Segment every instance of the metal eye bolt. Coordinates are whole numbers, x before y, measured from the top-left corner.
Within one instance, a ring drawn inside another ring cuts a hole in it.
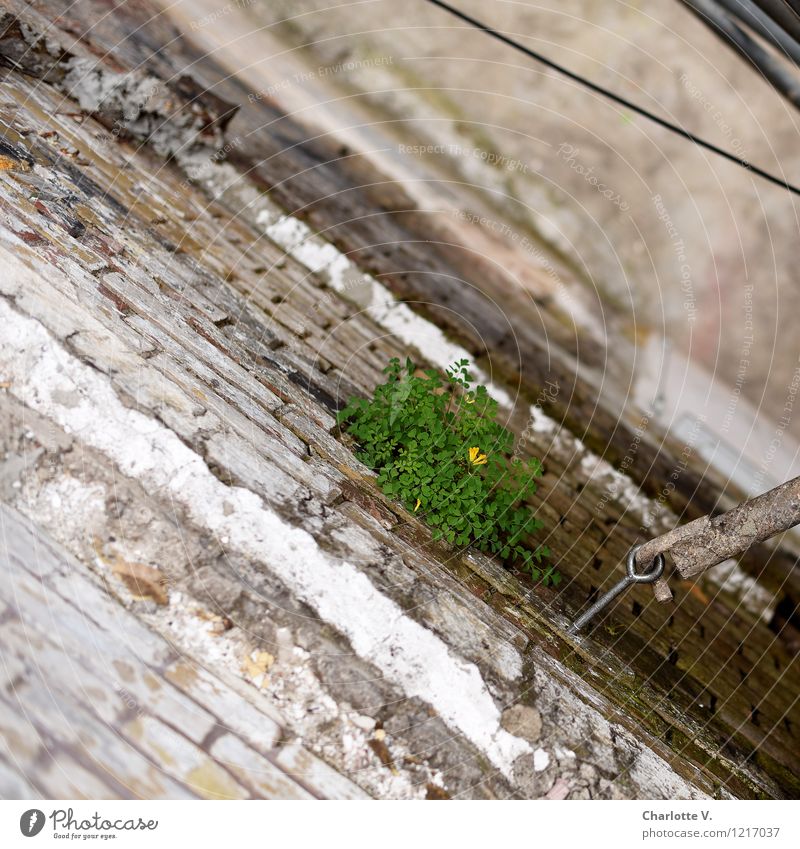
[[[658,554],[654,560],[650,570],[643,573],[636,573],[636,554],[642,546],[642,543],[633,547],[627,555],[626,566],[627,575],[605,593],[581,615],[573,622],[569,629],[569,633],[576,633],[626,589],[636,583],[652,583],[662,576],[665,563],[664,554]]]

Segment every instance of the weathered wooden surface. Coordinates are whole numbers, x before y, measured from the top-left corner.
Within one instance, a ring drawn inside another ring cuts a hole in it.
[[[678,573],[686,579],[699,574],[714,565],[739,554],[755,544],[793,527],[800,522],[800,479],[795,478],[721,515],[705,520],[699,520],[702,524],[696,528],[696,534],[675,544],[671,549]]]
[[[674,562],[677,573],[683,578],[695,577],[710,568],[731,558],[743,556],[755,545],[794,527],[800,522],[800,480],[795,478],[741,504],[721,515],[694,519],[642,544],[636,555],[638,565],[645,568],[660,554],[668,553]],[[666,578],[660,578],[654,585],[654,595],[657,601],[667,604],[674,599]]]
[[[403,307],[379,306],[375,281],[362,270],[381,271],[357,250],[355,267],[273,204],[273,197],[295,210],[303,198],[288,198],[295,173],[269,196],[202,142],[172,164],[110,132],[53,88],[9,72],[4,79],[0,118],[10,169],[1,173],[5,317],[15,329],[1,378],[5,437],[2,496],[63,544],[129,608],[191,658],[257,683],[258,700],[267,700],[317,753],[376,795],[423,796],[443,786],[450,795],[543,796],[562,779],[571,796],[679,796],[697,793],[778,796],[796,794],[797,669],[793,627],[781,622],[794,614],[756,584],[743,599],[710,584],[678,586],[674,610],[654,605],[646,589],[633,589],[589,637],[575,640],[565,634],[566,619],[620,572],[623,555],[639,535],[623,484],[568,431],[529,425],[529,413],[520,407],[510,420],[527,450],[545,457],[548,471],[535,503],[568,584],[556,593],[532,587],[486,558],[437,548],[423,527],[380,494],[333,430],[332,412],[344,397],[371,389],[388,357],[416,348],[432,362],[436,327],[422,320],[415,342],[404,341],[397,317],[412,322]],[[356,585],[398,606],[398,618],[434,652],[446,645],[457,676],[467,665],[493,741],[530,751],[504,776],[498,752],[471,727],[466,704],[448,704],[439,690],[409,691],[407,641],[395,644],[401,664],[385,666],[329,595],[303,598],[286,563],[243,532],[251,525],[212,512],[221,486],[236,500],[252,492],[262,501],[254,517],[288,537],[293,526],[313,537],[320,570],[336,562],[353,569],[339,592]],[[381,219],[416,274],[461,274],[463,254],[443,255],[390,223],[415,217],[374,214],[375,193],[352,187],[346,195],[317,186],[319,205],[339,221]],[[345,179],[324,149],[309,143],[287,152],[283,122],[259,133],[259,143],[281,147],[281,168],[300,168],[294,157],[319,157],[313,169]],[[145,416],[153,435],[140,463],[123,452],[127,438],[105,443],[101,436],[127,423],[117,401]],[[131,594],[128,562],[158,567],[169,586],[166,604]],[[505,707],[520,703],[538,713],[544,725],[511,743],[501,732]],[[160,42],[162,19],[113,54],[117,64]],[[173,434],[187,450],[185,472],[152,462]],[[36,380],[51,379],[48,362],[60,362],[78,388],[36,390]],[[184,58],[170,49],[157,52],[148,74]],[[99,50],[107,21],[72,50]],[[232,136],[259,117],[243,109],[228,129]],[[77,398],[92,412],[81,428],[74,428]],[[262,650],[277,659],[268,672],[256,666]],[[36,372],[21,367],[20,351],[29,349]],[[74,24],[93,7],[76,6]],[[565,384],[560,384],[559,405],[570,398]],[[236,103],[228,88],[218,97]]]
[[[744,496],[689,452],[690,462],[685,462],[687,448],[624,409],[624,399],[615,394],[601,373],[609,365],[605,350],[551,313],[549,300],[537,297],[513,275],[475,249],[468,232],[455,233],[450,221],[417,212],[403,187],[387,179],[364,157],[343,147],[337,139],[277,110],[269,96],[259,96],[275,81],[265,77],[259,90],[244,85],[234,67],[219,67],[221,52],[193,66],[203,84],[225,100],[242,105],[232,134],[237,140],[227,156],[286,209],[318,230],[422,315],[431,317],[481,363],[485,373],[502,376],[522,410],[532,401],[610,463],[623,467],[634,488],[651,498],[664,514],[665,527],[647,527],[648,532],[666,530],[676,515],[684,521],[732,508]],[[785,600],[785,608],[794,610],[800,598],[800,570],[796,569],[797,545],[774,550],[757,544],[740,562],[743,569]],[[173,50],[159,60],[174,74],[197,58],[189,43],[179,42],[185,53]],[[169,23],[161,17],[152,37],[173,38]],[[144,51],[134,42],[124,48],[139,62]],[[640,529],[647,523],[631,514],[624,521]],[[548,385],[559,387],[557,392],[542,391]],[[516,429],[526,428],[524,413]]]

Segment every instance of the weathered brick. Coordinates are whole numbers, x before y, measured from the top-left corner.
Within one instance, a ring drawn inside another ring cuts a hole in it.
[[[237,737],[227,734],[214,741],[211,751],[215,758],[225,765],[249,786],[253,788],[257,797],[265,799],[309,799],[314,797],[287,775]]]
[[[121,734],[144,751],[169,777],[182,783],[194,793],[206,799],[244,799],[250,796],[249,791],[237,781],[207,753],[157,719],[147,716],[140,716],[123,726]]]
[[[165,677],[193,699],[207,708],[218,718],[221,726],[244,737],[255,747],[266,753],[276,745],[282,734],[277,714],[263,701],[262,709],[258,709],[231,686],[212,675],[201,667],[184,659],[173,664],[166,670]]]
[[[41,794],[24,778],[8,764],[0,759],[0,799],[28,799],[39,798]]]
[[[349,800],[370,798],[368,794],[299,744],[294,743],[283,747],[279,752],[276,758],[277,763],[290,775],[313,789],[316,794],[327,799],[344,799]]]

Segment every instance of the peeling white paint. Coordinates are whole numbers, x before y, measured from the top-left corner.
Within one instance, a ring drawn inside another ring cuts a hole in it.
[[[664,504],[660,505],[642,493],[640,489],[630,477],[614,468],[610,463],[591,452],[586,451],[580,461],[580,470],[586,481],[590,481],[606,492],[611,500],[624,505],[626,509],[634,514],[641,522],[642,527],[651,528],[654,524],[656,518],[660,519],[664,530],[678,524],[678,518]]]
[[[408,305],[398,302],[387,288],[372,276],[364,272],[332,244],[317,234],[304,222],[280,211],[261,194],[248,187],[243,188],[240,174],[227,163],[215,163],[215,167],[209,169],[207,158],[201,159],[202,168],[198,166],[196,154],[182,152],[179,157],[184,168],[216,198],[230,192],[240,195],[237,205],[247,217],[290,256],[312,273],[324,276],[332,288],[343,296],[360,304],[377,324],[420,352],[433,365],[442,371],[460,359],[473,359],[464,348],[450,341],[439,327],[413,311]],[[654,515],[660,519],[657,530],[673,527],[678,521],[674,514],[642,493],[632,478],[616,469],[586,447],[579,438],[561,428],[559,424],[535,404],[528,409],[529,426],[535,433],[552,437],[554,449],[567,455],[579,454],[587,480],[607,490],[609,499],[621,504],[645,527],[654,527]],[[481,369],[473,365],[471,369],[476,381],[485,385],[490,395],[509,411],[515,406],[514,399],[501,387],[495,385]]]
[[[531,406],[529,426],[534,432],[551,436],[555,436],[559,430],[558,424],[553,419],[546,415],[538,405]]]
[[[775,612],[776,599],[774,595],[759,585],[756,579],[746,573],[740,566],[736,559],[731,558],[709,569],[704,575],[704,579],[716,586],[720,591],[728,593],[737,598],[743,607],[769,624]]]
[[[179,503],[193,521],[219,536],[228,536],[230,547],[264,564],[323,619],[345,634],[358,655],[374,664],[409,697],[419,697],[431,705],[448,725],[474,743],[504,775],[510,775],[513,760],[532,749],[528,743],[500,728],[500,712],[476,666],[455,655],[441,639],[407,616],[395,602],[380,593],[363,573],[347,561],[336,561],[322,552],[310,533],[287,524],[252,491],[224,485],[211,473],[202,459],[160,422],[122,404],[107,378],[80,362],[55,341],[42,325],[0,301],[0,324],[4,327],[0,356],[0,379],[10,382],[9,391],[20,400],[114,462],[123,473],[140,481],[145,487]]]
[[[289,215],[276,217],[263,209],[255,219],[267,236],[312,273],[325,274],[331,287],[337,292],[346,296],[349,289],[357,289],[359,301],[373,320],[408,345],[417,348],[433,364],[443,370],[458,360],[471,358],[467,351],[460,346],[449,341],[441,329],[418,314],[405,304],[397,301],[390,291],[373,277],[363,272],[332,244],[315,235],[305,223]],[[476,367],[471,368],[477,381],[486,385],[490,395],[505,407],[513,408],[513,401],[506,391],[495,385]]]
[[[269,238],[312,273],[326,276],[330,286],[345,297],[354,289],[357,293],[357,300],[377,324],[420,352],[435,366],[442,370],[459,360],[472,358],[464,348],[449,341],[440,328],[395,299],[391,292],[372,276],[363,272],[333,245],[317,235],[303,222],[289,215],[280,215],[263,207],[256,215],[256,223]],[[529,409],[529,427],[535,432],[552,438],[561,452],[582,454],[581,467],[587,479],[605,487],[611,499],[623,505],[648,528],[652,523],[657,511],[669,523],[668,512],[644,495],[632,479],[586,448],[580,439],[560,428],[559,424],[534,404]],[[493,384],[483,371],[473,365],[471,370],[477,382],[485,384],[490,395],[509,411],[514,407],[514,401],[504,389]]]
[[[554,754],[558,760],[574,760],[576,757],[576,753],[572,750],[568,748],[556,745],[554,748]]]
[[[375,720],[350,711],[331,697],[312,670],[310,654],[294,644],[288,629],[279,629],[278,637],[282,644],[276,662],[270,669],[270,684],[259,695],[278,709],[281,717],[297,735],[297,741],[331,762],[344,762],[346,774],[356,777],[359,784],[370,792],[375,799],[424,799],[426,785],[403,769],[393,773],[382,766],[368,746]],[[169,631],[171,642],[189,656],[201,657],[215,669],[221,668],[235,678],[240,674],[241,659],[251,648],[249,636],[238,629],[215,636],[209,630],[207,620],[198,615],[198,601],[180,593],[171,593],[169,609],[158,609],[147,618]],[[425,776],[432,781],[441,781],[441,775],[424,766]],[[393,748],[399,758],[410,753],[395,741]],[[336,729],[330,737],[320,729]]]

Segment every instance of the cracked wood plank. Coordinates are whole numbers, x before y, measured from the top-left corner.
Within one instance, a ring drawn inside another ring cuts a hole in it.
[[[674,561],[677,573],[683,578],[694,577],[730,558],[743,555],[753,546],[800,524],[800,476],[741,504],[723,514],[699,518],[646,542],[637,553],[637,564],[645,567],[659,554],[669,553]],[[655,594],[658,601],[670,601],[673,596],[664,578],[656,582]]]

